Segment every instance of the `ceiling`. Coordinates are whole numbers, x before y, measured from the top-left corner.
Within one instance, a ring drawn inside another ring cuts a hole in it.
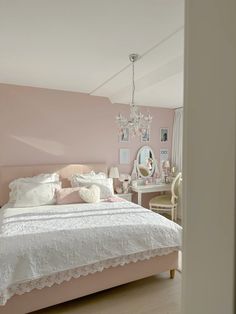
[[[142,105],[173,108],[183,105],[183,87],[184,15],[184,0],[49,0],[24,0],[18,1],[0,0],[0,82],[5,83],[40,87],[83,92],[93,95],[106,96],[110,98],[113,103],[129,103],[131,91],[131,70],[128,55],[134,52],[144,56],[135,63],[135,79],[136,83],[135,100],[137,104]]]

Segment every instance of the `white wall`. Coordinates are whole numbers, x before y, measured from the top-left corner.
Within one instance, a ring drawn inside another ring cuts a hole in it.
[[[235,118],[236,96],[236,0],[231,0],[186,0],[185,85],[184,166],[184,227],[183,288],[183,314],[233,314],[234,296],[233,292],[234,278],[234,262],[235,194]]]

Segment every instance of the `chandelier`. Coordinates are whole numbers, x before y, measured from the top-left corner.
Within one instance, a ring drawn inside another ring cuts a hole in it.
[[[129,55],[129,60],[131,61],[132,65],[132,93],[130,107],[130,116],[127,118],[119,114],[116,118],[119,127],[119,131],[122,132],[127,128],[129,129],[129,133],[131,136],[142,135],[146,133],[150,128],[151,122],[152,122],[152,118],[150,114],[144,115],[139,111],[137,106],[134,101],[135,84],[134,77],[134,62],[138,60],[139,56],[139,55],[134,53]]]

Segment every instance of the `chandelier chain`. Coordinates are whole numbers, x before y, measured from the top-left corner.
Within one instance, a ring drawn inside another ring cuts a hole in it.
[[[135,75],[134,70],[134,61],[132,61],[132,92],[131,105],[135,104],[134,103],[134,98],[135,88],[134,73]]]

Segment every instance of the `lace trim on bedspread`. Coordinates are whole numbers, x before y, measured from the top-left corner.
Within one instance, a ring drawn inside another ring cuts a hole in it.
[[[166,255],[174,251],[180,250],[179,246],[174,248],[161,248],[144,252],[133,254],[99,262],[89,265],[77,267],[78,268],[63,271],[50,275],[37,279],[35,279],[25,282],[12,285],[5,290],[0,293],[0,305],[6,304],[7,300],[11,298],[14,294],[21,295],[34,289],[42,289],[46,287],[50,287],[56,284],[61,284],[62,282],[71,280],[73,278],[78,278],[81,276],[85,276],[96,272],[100,272],[107,268],[121,266],[132,262],[136,262],[149,259],[153,257],[158,256]]]

